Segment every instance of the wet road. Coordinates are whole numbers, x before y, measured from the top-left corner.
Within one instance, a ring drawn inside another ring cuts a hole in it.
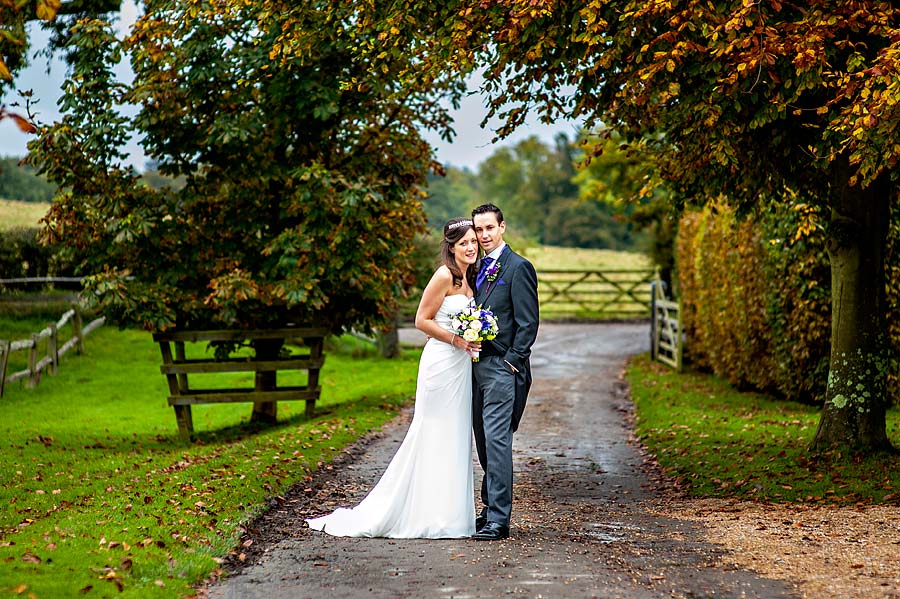
[[[699,526],[666,518],[666,498],[658,493],[637,445],[629,441],[630,405],[620,376],[627,357],[648,349],[649,336],[647,324],[543,324],[534,351],[534,385],[520,430],[515,436],[515,497],[511,539],[487,544],[468,540],[337,539],[309,531],[302,523],[302,518],[358,501],[376,480],[405,434],[409,414],[387,427],[384,434],[335,468],[338,473],[315,483],[315,494],[293,493],[258,524],[270,539],[274,530],[279,541],[266,545],[247,567],[200,593],[220,599],[257,598],[455,597],[586,597],[643,599],[661,597],[776,598],[797,596],[786,583],[764,579],[750,572],[715,567],[721,550],[701,541]]]

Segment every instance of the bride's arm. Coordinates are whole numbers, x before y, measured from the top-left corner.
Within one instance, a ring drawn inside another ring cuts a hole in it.
[[[416,313],[415,322],[416,328],[431,337],[458,347],[464,347],[466,341],[461,338],[457,340],[458,336],[440,327],[434,320],[443,301],[453,284],[451,271],[445,266],[441,266],[437,269],[424,290]]]
[[[480,350],[481,344],[468,342],[461,337],[441,327],[435,320],[438,311],[444,299],[453,288],[453,279],[450,270],[445,266],[441,266],[434,274],[424,290],[415,318],[415,327],[430,337],[449,344],[457,348],[462,349],[470,353]]]

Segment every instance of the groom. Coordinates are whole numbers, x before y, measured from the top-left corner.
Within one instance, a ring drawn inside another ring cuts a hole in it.
[[[508,538],[512,499],[513,472],[512,467],[512,440],[522,415],[532,379],[529,357],[537,334],[539,315],[536,273],[531,263],[510,249],[503,240],[506,224],[501,210],[492,204],[485,204],[473,210],[472,216],[478,241],[485,254],[476,282],[476,304],[490,308],[498,320],[499,334],[493,341],[482,341],[480,360],[473,365],[473,426],[478,457],[484,472],[481,488],[481,496],[484,508],[476,520],[475,540],[496,540]]]

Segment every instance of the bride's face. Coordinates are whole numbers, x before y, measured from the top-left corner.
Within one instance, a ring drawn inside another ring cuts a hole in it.
[[[478,253],[479,248],[476,236],[474,230],[470,229],[467,233],[452,246],[452,251],[457,264],[464,269],[468,266],[475,263]]]

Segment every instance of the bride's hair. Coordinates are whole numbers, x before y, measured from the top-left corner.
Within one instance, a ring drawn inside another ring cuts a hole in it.
[[[455,218],[448,221],[443,228],[443,237],[440,250],[441,263],[449,268],[452,274],[454,287],[461,287],[463,276],[458,267],[451,249],[461,238],[471,230],[474,230],[474,225],[472,220],[468,218]],[[467,268],[466,277],[470,287],[475,289],[476,274],[473,268]]]

